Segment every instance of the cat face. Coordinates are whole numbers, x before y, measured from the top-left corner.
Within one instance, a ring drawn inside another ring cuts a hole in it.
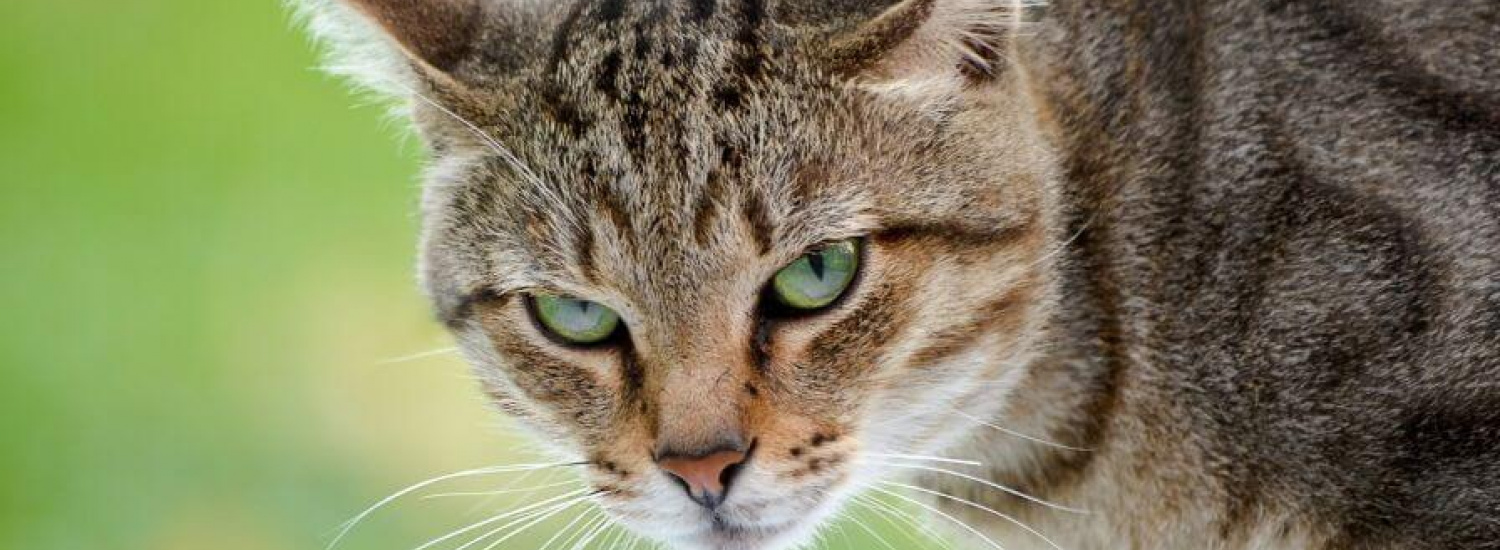
[[[353,2],[354,7],[390,33],[408,61],[400,87],[413,93],[413,115],[435,157],[424,197],[423,280],[440,316],[456,335],[489,396],[565,459],[581,461],[601,507],[638,532],[683,548],[774,548],[799,542],[848,496],[888,474],[899,456],[938,453],[962,432],[963,417],[992,413],[1022,371],[1050,293],[1044,278],[1043,151],[1025,124],[1016,74],[984,63],[944,28],[980,17],[962,2],[906,2],[882,14],[792,6],[773,11],[760,2],[587,2],[555,8],[472,4],[453,0],[416,12],[405,2]]]

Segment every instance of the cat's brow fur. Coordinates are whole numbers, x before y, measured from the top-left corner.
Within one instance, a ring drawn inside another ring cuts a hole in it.
[[[1371,10],[1347,1],[1055,2],[1042,14],[1029,4],[986,0],[577,0],[306,0],[314,29],[335,45],[335,67],[404,100],[434,156],[424,197],[423,283],[496,402],[567,456],[591,463],[589,477],[620,522],[680,547],[775,548],[798,543],[858,485],[905,473],[875,456],[946,453],[983,460],[987,479],[1093,512],[1073,515],[948,475],[922,476],[921,483],[1022,519],[1067,548],[1500,548],[1500,55],[1500,7],[1479,0],[1441,5],[1382,0]],[[850,295],[829,311],[806,319],[767,318],[758,302],[767,279],[812,246],[864,236],[867,264]],[[662,450],[709,450],[752,440],[756,453],[724,508],[710,515],[688,501],[652,461]],[[551,340],[529,319],[524,296],[535,291],[580,296],[618,310],[628,328],[626,340],[609,349],[576,349]],[[944,508],[983,526],[1012,548],[1044,547],[1035,535],[947,499]],[[1054,444],[990,430],[969,419],[985,420]]]

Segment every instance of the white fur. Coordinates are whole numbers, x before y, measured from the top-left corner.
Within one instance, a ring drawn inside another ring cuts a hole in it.
[[[338,0],[287,0],[298,21],[304,26],[324,50],[322,67],[326,72],[346,79],[362,90],[373,93],[382,98],[407,98],[415,77],[410,63],[401,49],[383,29],[353,8]]]

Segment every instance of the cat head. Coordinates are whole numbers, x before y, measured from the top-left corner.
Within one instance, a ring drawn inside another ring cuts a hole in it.
[[[423,201],[422,279],[440,317],[453,331],[494,403],[523,422],[563,458],[588,463],[586,478],[615,519],[640,533],[686,548],[775,548],[798,542],[850,494],[891,471],[892,457],[940,452],[969,426],[962,417],[993,414],[1024,369],[1051,294],[1045,276],[1047,153],[1031,126],[1023,73],[1006,58],[1020,7],[991,0],[822,1],[768,0],[321,0],[308,3],[314,26],[334,47],[334,68],[404,100],[433,157]]]

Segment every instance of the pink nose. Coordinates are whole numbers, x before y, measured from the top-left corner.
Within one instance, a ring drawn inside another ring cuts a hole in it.
[[[672,456],[661,458],[658,462],[659,466],[682,482],[693,500],[706,507],[711,508],[717,507],[723,501],[731,483],[747,456],[745,452],[733,450],[724,450],[701,456],[692,457]]]

